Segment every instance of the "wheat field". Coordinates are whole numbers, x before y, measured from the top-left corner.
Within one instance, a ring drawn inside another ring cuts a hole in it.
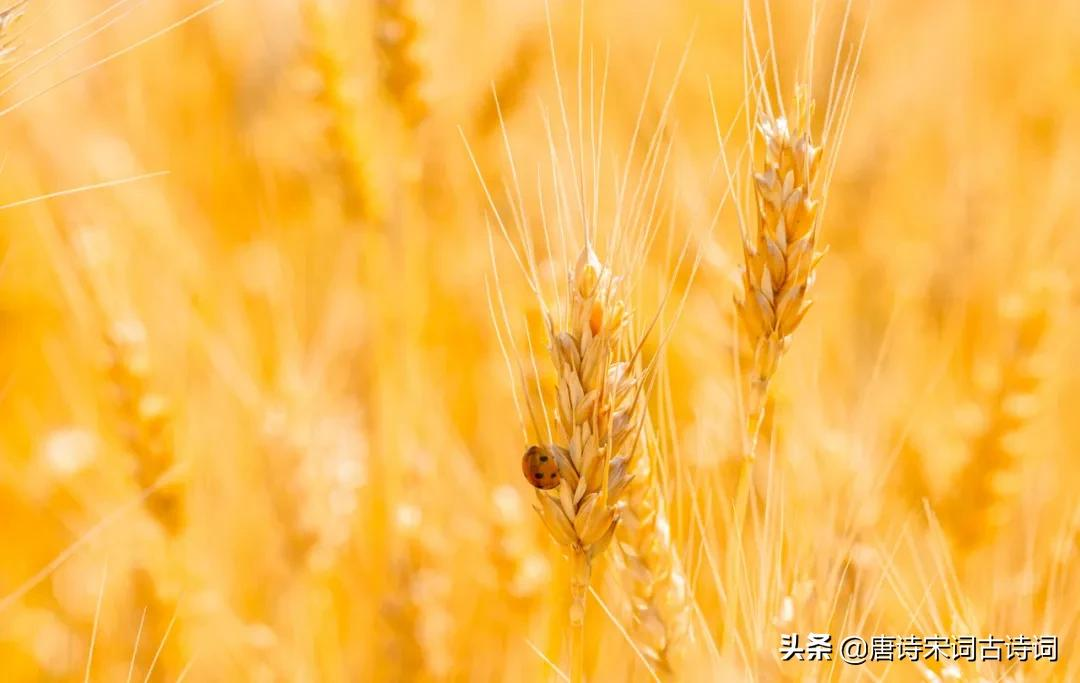
[[[1080,370],[1068,350],[1080,347],[1080,184],[1080,4],[1072,0],[500,0],[0,0],[0,681],[1080,681],[1080,411]],[[926,654],[934,637],[948,639],[951,657]],[[841,643],[873,644],[862,663]]]

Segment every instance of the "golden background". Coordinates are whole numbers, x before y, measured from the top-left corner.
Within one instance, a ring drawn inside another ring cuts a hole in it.
[[[587,615],[585,668],[591,680],[1074,680],[1080,635],[1078,347],[1080,4],[1069,1],[903,0],[797,2],[550,0],[184,2],[32,0],[0,16],[0,631],[1,680],[379,681],[556,680],[567,670],[567,561],[536,515],[519,459],[535,435],[521,420],[522,381],[551,389],[543,319],[512,254],[522,236],[496,223],[519,212],[536,232],[554,183],[591,164],[599,226],[611,225],[620,173],[644,179],[641,209],[656,238],[633,272],[638,331],[669,295],[644,352],[659,368],[649,398],[673,547],[686,574],[691,624],[674,673],[653,671],[640,651],[614,558],[597,568]],[[733,504],[744,443],[738,326],[732,300],[741,290],[738,206],[752,207],[746,188],[749,35],[784,84],[777,99],[790,102],[813,34],[817,57],[807,80],[818,103],[815,131],[823,126],[836,56],[859,59],[844,134],[827,142],[836,163],[821,224],[822,259],[808,312],[772,382],[745,525],[734,524]],[[849,634],[1059,635],[1061,662],[843,665],[777,661],[781,632]],[[534,260],[565,274],[575,259],[540,242]],[[518,360],[537,357],[537,377],[518,374]]]

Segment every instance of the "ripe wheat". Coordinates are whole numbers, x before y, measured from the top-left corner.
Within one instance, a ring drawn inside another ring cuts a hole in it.
[[[633,453],[630,468],[632,479],[624,499],[618,504],[619,520],[616,535],[625,565],[624,575],[633,614],[634,636],[638,648],[659,674],[671,675],[676,673],[680,648],[690,629],[691,610],[687,584],[676,549],[672,541],[665,499],[653,466],[658,444],[647,419],[646,426]]]
[[[413,128],[423,121],[430,110],[425,91],[425,68],[417,53],[417,44],[420,31],[420,24],[410,0],[376,0],[376,41],[379,55],[383,88],[409,128]]]
[[[561,323],[549,319],[550,353],[558,375],[557,385],[555,442],[547,445],[544,452],[556,462],[560,479],[557,496],[537,489],[538,511],[554,539],[569,551],[571,562],[571,604],[569,616],[574,635],[572,679],[581,679],[581,636],[593,562],[610,544],[618,519],[617,505],[631,480],[629,451],[641,426],[643,411],[639,373],[619,359],[627,318],[619,293],[619,279],[601,265],[590,246],[584,247],[571,274],[566,320]]]
[[[967,462],[956,475],[956,484],[941,507],[942,519],[956,544],[962,551],[972,550],[990,539],[1008,520],[1011,504],[1018,486],[1018,468],[1025,450],[1020,432],[1038,415],[1040,403],[1038,394],[1045,370],[1040,354],[1056,309],[1060,306],[1062,287],[1060,279],[1041,272],[1032,278],[1023,291],[1009,294],[1001,300],[999,320],[1005,336],[998,358],[992,362],[984,382],[989,392],[983,411],[981,426],[971,443]]]
[[[743,271],[743,295],[736,303],[753,349],[747,410],[754,431],[760,426],[769,384],[776,370],[779,359],[789,346],[792,335],[812,303],[807,296],[814,281],[815,269],[822,254],[816,251],[818,231],[815,176],[820,159],[820,148],[813,144],[810,128],[814,104],[801,89],[797,94],[793,117],[761,115],[757,127],[765,146],[764,168],[753,177],[757,203],[757,227],[755,236],[743,235],[745,267]]]
[[[319,80],[319,89],[315,102],[322,107],[326,116],[324,134],[326,145],[332,156],[332,161],[341,183],[344,197],[343,209],[347,217],[365,220],[377,219],[381,211],[377,194],[372,188],[367,149],[369,141],[363,132],[360,121],[363,113],[356,100],[356,93],[351,89],[348,71],[333,28],[335,18],[323,4],[309,1],[304,6],[310,44],[308,51],[309,61]]]

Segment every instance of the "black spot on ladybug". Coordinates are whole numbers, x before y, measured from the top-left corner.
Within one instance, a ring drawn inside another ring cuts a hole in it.
[[[548,456],[544,455],[539,458],[540,460],[540,462],[547,462],[548,460]]]

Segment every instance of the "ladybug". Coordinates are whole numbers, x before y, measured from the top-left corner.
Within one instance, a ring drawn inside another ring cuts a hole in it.
[[[533,445],[524,453],[522,460],[522,471],[529,483],[536,488],[545,490],[554,488],[559,485],[560,477],[556,460],[547,449]]]

